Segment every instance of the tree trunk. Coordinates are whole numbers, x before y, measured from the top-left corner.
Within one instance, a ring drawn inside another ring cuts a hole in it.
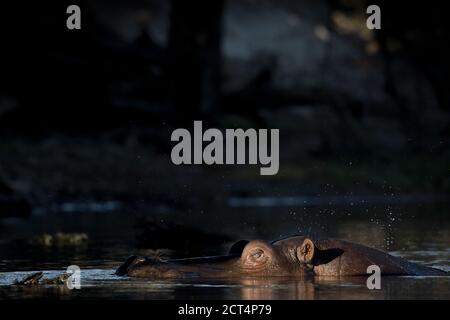
[[[220,93],[222,25],[222,20],[224,1],[218,0],[199,2],[180,0],[173,0],[170,21],[170,33],[167,72],[171,98],[182,120],[191,120],[198,117],[211,115],[216,109]]]

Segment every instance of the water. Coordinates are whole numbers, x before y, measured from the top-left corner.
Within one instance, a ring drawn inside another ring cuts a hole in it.
[[[382,204],[378,203],[369,205],[330,206],[258,207],[203,208],[186,212],[171,210],[157,212],[149,208],[148,213],[98,212],[68,212],[33,216],[29,221],[3,221],[0,225],[0,299],[10,298],[107,299],[313,299],[450,299],[450,277],[382,277],[382,290],[367,290],[365,277],[333,278],[316,277],[298,279],[279,277],[265,278],[219,279],[193,279],[150,281],[114,276],[114,269],[132,253],[147,255],[148,249],[136,249],[136,239],[142,219],[150,217],[165,221],[173,221],[217,233],[225,233],[233,239],[273,239],[299,233],[352,240],[386,250],[392,254],[416,262],[450,271],[450,244],[448,210],[448,205],[428,205]],[[80,265],[82,272],[82,290],[70,290],[63,286],[50,285],[35,287],[19,287],[10,285],[14,280],[32,272],[44,270],[44,278],[56,277],[72,264]],[[45,232],[52,233],[60,231],[67,232],[86,232],[89,236],[89,243],[85,246],[74,248],[51,248],[45,249],[24,245],[23,239]],[[212,247],[205,243],[197,254],[223,254],[232,242]]]
[[[40,297],[64,299],[78,298],[85,299],[229,299],[321,299],[449,299],[450,277],[383,277],[381,290],[368,290],[366,286],[366,279],[362,277],[334,278],[310,278],[306,279],[276,278],[256,278],[200,280],[172,280],[150,281],[120,277],[113,275],[114,269],[88,269],[82,270],[81,290],[70,290],[63,286],[51,285],[32,287],[6,286],[15,279],[23,277],[28,272],[6,272],[0,274],[0,298],[33,298]],[[49,270],[44,273],[44,277],[53,277],[59,275],[62,270]]]

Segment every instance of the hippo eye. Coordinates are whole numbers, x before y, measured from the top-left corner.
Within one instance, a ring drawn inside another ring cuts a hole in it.
[[[250,243],[245,247],[241,256],[241,260],[244,266],[252,269],[261,267],[262,268],[271,260],[272,250],[270,246],[263,242],[255,240]]]
[[[258,249],[254,250],[251,254],[252,258],[256,260],[256,259],[260,259],[264,255],[264,251],[260,249]]]
[[[251,250],[247,256],[245,260],[245,265],[253,268],[257,266],[261,266],[265,264],[269,259],[264,250],[259,248],[254,248],[256,249]]]

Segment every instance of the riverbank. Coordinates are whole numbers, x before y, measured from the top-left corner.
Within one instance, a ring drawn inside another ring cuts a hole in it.
[[[301,196],[318,197],[358,197],[368,195],[391,197],[411,195],[441,198],[450,191],[449,159],[444,156],[436,156],[432,153],[416,155],[391,154],[383,157],[348,154],[343,153],[338,157],[317,156],[292,154],[293,150],[280,147],[281,154],[279,174],[269,177],[260,177],[257,166],[208,166],[192,165],[174,166],[170,159],[170,144],[160,147],[153,140],[143,141],[142,136],[132,134],[121,140],[107,135],[92,137],[55,135],[40,139],[15,138],[0,142],[0,165],[4,178],[14,191],[26,197],[35,207],[50,209],[63,203],[80,202],[96,202],[112,204],[117,203],[146,203],[179,207],[190,207],[196,204],[225,204],[231,197],[297,197]]]

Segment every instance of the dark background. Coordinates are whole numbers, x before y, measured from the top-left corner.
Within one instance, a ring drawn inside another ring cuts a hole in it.
[[[231,219],[226,212],[233,209],[233,201],[273,196],[273,200],[304,196],[318,203],[352,204],[356,199],[392,202],[446,200],[450,189],[450,149],[449,33],[447,12],[438,1],[426,4],[403,1],[378,1],[382,11],[382,30],[371,31],[366,28],[366,7],[374,2],[351,0],[215,1],[149,0],[109,1],[93,0],[24,3],[20,1],[3,1],[1,6],[0,113],[0,219],[68,211],[133,213],[178,210],[186,214],[169,223],[196,224],[199,215],[217,227],[221,220]],[[170,159],[170,134],[177,127],[192,128],[193,120],[203,120],[204,127],[231,128],[280,128],[280,172],[274,176],[260,176],[258,166],[174,166]],[[82,30],[66,30],[66,7],[71,4],[79,4],[82,14]]]

